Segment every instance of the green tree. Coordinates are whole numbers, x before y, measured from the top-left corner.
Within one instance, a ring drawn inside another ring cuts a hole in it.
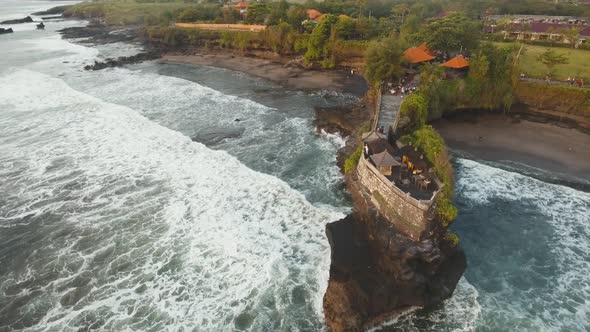
[[[419,32],[420,28],[422,22],[418,16],[410,14],[405,18],[405,22],[401,25],[400,30],[400,39],[404,40],[407,44],[413,44],[414,40],[419,38],[415,38],[415,35]]]
[[[443,67],[437,64],[431,63],[427,63],[422,66],[420,73],[420,91],[429,97],[429,119],[436,119],[441,117],[445,110],[453,108],[455,101],[454,97],[457,93],[454,82],[452,81],[445,81],[443,80],[445,72]]]
[[[268,25],[277,25],[282,22],[287,22],[287,13],[289,9],[289,5],[287,1],[281,0],[277,2],[271,3],[270,15],[268,17]]]
[[[304,31],[302,24],[303,21],[307,20],[308,17],[306,12],[304,8],[300,7],[296,7],[289,9],[287,13],[287,22],[295,29],[300,32]]]
[[[488,80],[489,62],[484,54],[481,51],[474,54],[471,58],[469,62],[470,66],[469,69],[469,73],[467,79],[469,84],[471,97],[474,98],[480,96],[485,89],[488,84]]]
[[[394,6],[393,5],[391,12],[394,17],[403,25],[404,21],[405,17],[409,14],[410,10],[410,8],[405,4],[398,4]]]
[[[421,29],[420,35],[421,39],[427,43],[430,48],[450,52],[466,48],[471,49],[475,49],[478,44],[480,36],[480,30],[479,23],[466,17],[462,14],[456,13],[440,19],[433,20]]]
[[[270,12],[270,9],[266,3],[257,2],[252,4],[248,7],[246,15],[246,22],[250,24],[263,24],[267,18]]]
[[[330,58],[329,45],[329,41],[332,36],[332,28],[337,21],[337,17],[329,14],[324,16],[320,23],[314,28],[310,36],[307,47],[307,50],[304,56],[304,61],[309,64],[313,63],[315,61],[324,61]]]
[[[423,127],[426,123],[428,115],[428,98],[424,94],[420,93],[413,93],[404,99],[400,107],[400,117],[408,119],[408,124],[405,126],[404,131],[410,133]]]
[[[401,78],[404,73],[403,65],[406,61],[403,52],[405,50],[405,46],[396,35],[392,34],[392,35],[372,43],[367,50],[365,73],[365,77],[370,84],[374,85],[378,85],[385,80],[393,80]]]
[[[356,36],[356,26],[355,21],[346,17],[342,17],[344,18],[339,18],[335,26],[334,27],[336,36],[341,39],[347,40],[352,39]]]
[[[548,49],[546,51],[539,55],[537,59],[541,62],[547,67],[549,77],[553,76],[555,66],[562,64],[566,64],[569,63],[569,58],[564,54],[557,54],[554,50]]]

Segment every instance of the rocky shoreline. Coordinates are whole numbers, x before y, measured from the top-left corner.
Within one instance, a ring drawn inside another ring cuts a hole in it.
[[[352,175],[345,179],[353,199],[354,212],[346,218],[326,225],[326,234],[331,246],[332,258],[328,288],[324,297],[324,308],[326,324],[331,331],[358,331],[380,324],[410,307],[428,307],[439,303],[450,296],[466,265],[464,253],[456,248],[445,247],[435,238],[417,243],[394,229],[391,225],[366,198],[368,194]],[[328,90],[353,94],[364,99],[352,106],[316,109],[314,125],[318,131],[336,132],[349,137],[346,146],[338,152],[338,164],[342,167],[346,158],[357,146],[358,132],[363,125],[369,123],[373,113],[367,105],[371,102],[366,96],[368,87],[361,75],[352,75],[346,70],[319,71],[306,68],[285,59],[272,59],[238,55],[214,50],[182,52],[154,47],[144,43],[147,52],[136,56],[111,59],[86,66],[86,70],[95,70],[155,59],[163,52],[163,62],[221,67],[268,79],[287,87],[305,90]],[[92,24],[84,28],[69,28],[61,31],[65,38],[86,38],[81,42],[94,44],[114,42],[141,41],[139,30],[134,28],[117,30],[97,24]]]
[[[345,178],[353,203],[353,213],[343,219],[330,223],[326,227],[326,233],[331,249],[330,277],[323,302],[326,325],[332,331],[362,331],[379,325],[414,307],[431,308],[451,296],[467,265],[465,255],[460,247],[452,245],[440,232],[418,243],[395,230],[368,198],[370,194],[358,181],[354,171]],[[175,50],[155,50],[146,44],[148,51],[145,55],[112,59],[86,67],[94,70],[158,58],[162,53],[164,62],[221,67],[265,78],[291,88],[302,89],[322,89],[349,92],[343,88],[352,83],[356,95],[366,94],[366,86],[357,81],[363,77],[350,78],[346,71],[316,71],[263,58],[247,57],[214,51],[185,53],[180,53]],[[337,132],[349,137],[346,146],[338,153],[338,164],[342,165],[359,143],[355,137],[360,127],[370,119],[372,115],[366,99],[358,105],[348,108],[329,108],[317,109],[314,124],[318,130],[324,130],[331,133]],[[83,43],[134,42],[143,42],[139,28],[116,29],[98,25],[91,25],[85,28],[71,28],[61,32],[65,38],[86,38]]]

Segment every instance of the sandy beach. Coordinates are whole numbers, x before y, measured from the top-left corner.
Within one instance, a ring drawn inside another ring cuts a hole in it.
[[[500,114],[480,113],[474,116],[455,116],[451,119],[444,119],[436,121],[433,125],[444,138],[451,149],[462,151],[481,159],[499,162],[508,161],[526,164],[532,167],[558,174],[568,180],[590,179],[590,136],[575,129],[561,127],[551,124],[520,120]]]
[[[288,65],[275,61],[259,58],[242,56],[238,56],[228,53],[209,53],[205,54],[183,55],[163,55],[161,62],[188,64],[196,65],[217,67],[242,72],[254,76],[266,79],[292,89],[305,90],[327,90],[353,94],[359,97],[364,95],[367,90],[367,85],[362,75],[356,74],[352,76],[348,70],[332,70],[326,71],[305,69],[292,65]]]

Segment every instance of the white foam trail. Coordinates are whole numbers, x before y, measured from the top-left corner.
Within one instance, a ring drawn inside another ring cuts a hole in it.
[[[0,116],[3,122],[0,137],[0,189],[10,197],[0,207],[0,222],[9,229],[28,226],[39,236],[35,253],[25,250],[19,258],[24,269],[12,269],[0,282],[0,292],[12,294],[3,301],[24,299],[25,320],[41,330],[97,328],[115,330],[175,330],[196,328],[202,330],[264,329],[281,330],[317,329],[322,327],[318,294],[324,294],[329,260],[329,249],[324,234],[324,223],[341,218],[341,214],[315,208],[283,182],[273,177],[252,171],[224,152],[210,150],[178,133],[155,124],[128,108],[111,104],[73,90],[60,80],[26,70],[14,70],[0,79]],[[12,319],[5,319],[5,324],[15,323]]]

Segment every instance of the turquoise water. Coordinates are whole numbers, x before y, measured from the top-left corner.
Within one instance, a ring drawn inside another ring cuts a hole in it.
[[[48,23],[45,31],[34,30],[34,24],[19,27],[14,34],[0,36],[0,157],[0,315],[0,330],[73,330],[95,328],[106,330],[188,330],[315,331],[323,329],[321,304],[328,277],[329,249],[323,226],[351,210],[334,157],[345,141],[341,136],[317,133],[313,125],[314,107],[345,105],[355,102],[355,97],[331,93],[292,91],[246,75],[221,69],[152,63],[87,73],[80,68],[96,59],[136,53],[139,45],[80,46],[61,39],[55,30],[85,23],[65,21]],[[453,297],[433,311],[410,313],[383,329],[411,331],[584,331],[589,327],[590,194],[470,159],[455,159],[459,216],[453,226],[467,254],[469,266]],[[57,3],[0,0],[0,18],[17,18]]]

